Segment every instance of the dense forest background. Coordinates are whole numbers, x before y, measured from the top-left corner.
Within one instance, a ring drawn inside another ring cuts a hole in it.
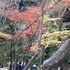
[[[70,68],[70,35],[70,1],[68,0],[0,0],[0,67],[4,67],[8,66],[9,61],[11,64],[15,63],[15,64],[21,61],[29,60],[27,66],[22,70],[26,70],[34,64],[36,64],[40,70],[40,67],[43,70],[58,70],[56,69],[60,66],[65,70],[69,70]]]

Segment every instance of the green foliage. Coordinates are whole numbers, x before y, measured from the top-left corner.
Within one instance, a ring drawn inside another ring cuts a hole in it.
[[[51,44],[47,46],[49,47],[45,49],[45,54],[46,52],[45,56],[45,60],[46,59],[50,57],[56,52],[58,48],[56,44]]]
[[[49,30],[51,33],[57,31],[58,31],[58,30],[57,26],[53,25],[49,28]]]
[[[8,62],[10,57],[6,54],[10,52],[8,50],[11,48],[7,45],[7,41],[6,44],[2,45],[0,48],[0,67],[5,66],[7,66],[7,60]],[[4,63],[6,64],[3,64]]]
[[[27,7],[32,6],[36,6],[36,3],[35,2],[26,0],[27,1],[23,1],[24,6],[29,6]]]
[[[58,47],[62,42],[63,41],[66,39],[70,32],[70,31],[64,31],[64,28],[63,31],[59,32],[58,29],[56,22],[56,20],[61,19],[59,18],[49,18],[48,15],[45,15],[44,18],[44,22],[43,20],[44,24],[46,24],[48,28],[48,32],[44,32],[46,33],[42,35],[41,44],[45,46],[45,53],[42,53],[45,55],[45,59],[49,58],[50,57],[56,52],[59,47]],[[16,52],[18,59],[18,61],[28,59],[29,60],[34,54],[34,52],[31,52],[23,50],[24,49],[28,47],[28,41],[29,40],[25,39],[19,44],[17,44],[16,48],[17,46],[17,51],[14,50],[15,46],[17,42],[17,40],[12,47],[13,51],[12,55],[13,53],[13,62],[14,60],[14,53]],[[25,24],[26,22],[25,18],[24,20],[20,20],[19,22],[11,22],[8,20],[5,21],[3,25],[3,20],[0,21],[0,31],[2,31],[6,33],[13,34],[15,34],[17,30],[21,31],[19,29],[21,28],[22,24]],[[6,62],[7,63],[10,59],[10,53],[11,43],[10,45],[11,42],[10,41],[6,41],[2,39],[0,39],[0,43],[1,41],[0,46],[0,66],[3,66],[3,63]],[[37,5],[36,4],[35,2],[29,1],[24,1],[24,6],[27,6],[22,9],[24,10],[25,8],[26,10],[26,7],[33,6]],[[41,61],[41,55],[40,55],[34,60],[34,64],[39,65],[39,64]],[[58,41],[58,38],[59,36],[63,39],[60,41]],[[38,38],[35,38],[36,44],[38,40],[36,39]],[[27,15],[30,17],[29,15],[29,11]],[[30,19],[32,18],[28,18],[28,20]],[[69,59],[68,57],[67,61]],[[55,22],[52,22],[53,21]],[[47,22],[49,23],[46,23]]]

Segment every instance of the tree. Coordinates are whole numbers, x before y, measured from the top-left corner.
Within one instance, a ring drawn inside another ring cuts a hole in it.
[[[69,48],[70,39],[69,39],[67,40],[66,40],[58,50],[57,52],[56,50],[56,52],[53,56],[48,59],[44,61],[43,66],[43,70],[52,70],[56,69],[59,65],[61,63],[62,65],[63,59],[65,59],[68,55],[69,57],[69,50],[68,52]],[[66,57],[66,55],[67,55],[67,56]]]
[[[28,45],[28,50],[29,50],[31,46],[32,46],[34,41],[37,40],[34,38],[38,38],[37,43],[38,41],[37,49],[35,53],[31,59],[29,61],[27,65],[24,69],[25,70],[27,70],[30,65],[32,64],[33,60],[37,57],[40,52],[44,52],[42,47],[41,41],[43,33],[47,34],[46,33],[47,32],[51,34],[52,35],[56,33],[53,31],[51,31],[55,33],[51,33],[50,28],[53,27],[58,27],[59,24],[59,28],[60,32],[62,27],[63,16],[65,12],[64,6],[65,7],[68,5],[64,4],[65,5],[61,4],[63,2],[59,0],[53,0],[55,1],[51,0],[48,4],[46,1],[47,0],[42,0],[41,3],[42,4],[38,7],[30,7],[28,11],[24,12],[21,12],[15,8],[10,7],[12,8],[8,10],[5,9],[5,10],[2,9],[1,11],[3,12],[0,12],[1,15],[2,13],[2,17],[6,17],[3,19],[1,17],[1,19],[6,21],[9,20],[9,25],[11,28],[12,33],[11,31],[10,34],[7,34],[1,33],[0,37],[7,38],[8,40],[7,36],[9,37],[10,35],[11,43],[11,53],[12,53],[12,49],[13,45],[17,45],[20,46],[19,43],[23,42],[19,40],[21,40],[22,37],[22,40],[26,39],[28,40],[27,47]],[[66,54],[68,57],[69,50],[69,46],[68,48],[70,40],[70,39],[69,39],[65,41],[61,47],[57,50],[55,54],[48,59],[44,61],[43,66],[43,70],[48,70],[52,69],[50,70],[54,69],[52,70],[56,69],[60,62],[61,60],[61,62],[66,58]],[[15,25],[19,23],[20,23],[21,19],[22,20],[25,19],[25,23],[23,24],[25,24],[25,28],[18,32],[14,30],[16,26],[14,26],[14,23],[16,23]],[[56,22],[58,21],[59,22],[54,24],[49,24],[55,21]],[[45,30],[47,27],[50,29],[45,32]],[[46,15],[47,13],[51,14],[47,17],[49,18],[45,18],[48,16]],[[61,40],[61,37],[58,35],[56,36],[60,38],[58,39]],[[59,6],[60,4],[62,7],[61,9]],[[56,18],[49,17],[50,16],[52,16]],[[61,53],[62,53],[61,57],[59,57]],[[12,59],[12,54],[11,55],[11,61]],[[45,42],[43,46],[45,47]],[[42,27],[45,25],[45,28]],[[54,58],[55,59],[57,60],[55,62]],[[4,24],[5,26],[5,22],[3,22]],[[60,59],[56,59],[57,57]],[[5,13],[8,15],[3,14]],[[57,23],[61,22],[60,24]],[[49,35],[45,36],[47,37]],[[60,8],[60,12],[59,10]],[[57,16],[55,16],[56,14]],[[57,18],[55,17],[59,17]],[[57,33],[59,34],[61,33]],[[59,55],[56,55],[57,54]],[[11,62],[12,64],[12,61]]]

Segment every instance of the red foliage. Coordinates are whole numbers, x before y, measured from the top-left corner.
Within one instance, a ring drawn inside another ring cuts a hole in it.
[[[70,0],[61,0],[64,2],[70,2]]]
[[[48,9],[50,7],[51,3],[47,2],[44,7],[44,9]]]
[[[14,19],[12,22],[14,21],[18,21],[25,18],[25,17],[24,13],[22,13],[16,10],[13,10],[9,15],[9,20],[11,21],[11,19]]]
[[[13,17],[14,20],[11,22],[15,21],[19,21],[20,19],[24,19],[25,18],[26,19],[28,23],[32,22],[32,19],[34,21],[37,17],[38,14],[37,14],[39,10],[39,8],[35,7],[31,7],[28,11],[24,12],[20,12],[16,10],[11,11],[11,13],[9,13],[9,19],[10,21]]]
[[[27,31],[21,33],[24,34],[27,34],[25,35],[29,34],[29,35],[34,33],[36,30],[38,26],[40,19],[39,19],[35,22],[34,22],[37,18],[39,14],[40,16],[40,7],[30,7],[28,11],[24,12],[20,12],[17,10],[3,10],[3,14],[7,14],[8,15],[8,19],[12,22],[21,20],[22,19],[26,19],[26,25],[29,26],[33,21],[34,23],[32,25]],[[46,4],[44,9],[47,8],[47,10],[50,6],[50,3],[48,3]],[[20,34],[20,33],[17,33],[15,34],[16,36]],[[46,31],[44,29],[43,27],[43,31]],[[39,28],[38,29],[39,31]]]
[[[31,46],[30,49],[26,50],[28,49],[27,48],[23,48],[22,52],[23,50],[23,52],[27,50],[28,51],[31,52],[35,52],[37,48],[37,46],[33,45],[35,46]]]
[[[67,6],[70,6],[70,0],[62,0],[62,2],[65,2]]]

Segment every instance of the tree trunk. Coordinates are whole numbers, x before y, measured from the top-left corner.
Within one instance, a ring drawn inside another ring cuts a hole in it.
[[[70,64],[66,63],[64,63],[63,66],[63,70],[70,70]]]
[[[55,68],[57,68],[60,63],[68,56],[70,49],[70,39],[69,39],[65,41],[64,41],[60,48],[59,48],[53,56],[43,62],[43,66],[42,70],[55,70]]]
[[[62,30],[63,20],[64,19],[61,19],[58,25],[59,29],[57,30],[61,31]]]

